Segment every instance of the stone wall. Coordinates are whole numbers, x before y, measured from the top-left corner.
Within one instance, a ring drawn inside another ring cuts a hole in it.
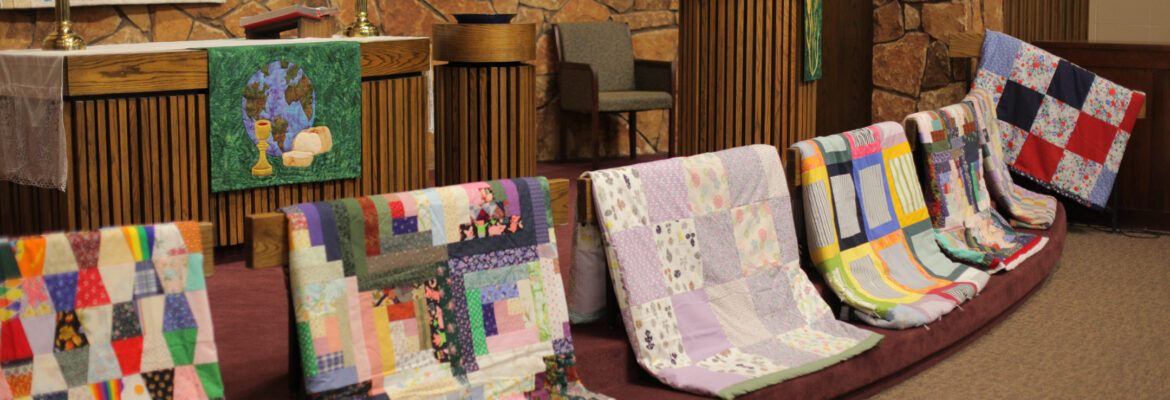
[[[453,13],[518,13],[515,21],[538,24],[537,60],[533,61],[537,71],[537,96],[538,159],[544,160],[554,159],[559,153],[559,129],[564,122],[570,129],[570,157],[590,157],[588,126],[586,118],[573,118],[561,121],[555,77],[555,48],[551,32],[552,24],[564,22],[614,20],[627,22],[632,30],[636,57],[648,59],[675,60],[677,53],[677,20],[678,0],[369,0],[369,18],[389,35],[430,36],[432,23],[454,22]],[[244,36],[238,22],[240,18],[299,3],[295,0],[227,0],[222,4],[197,4],[76,7],[71,11],[76,30],[91,44],[103,44],[214,39]],[[51,29],[53,22],[53,9],[0,11],[0,49],[35,48]],[[639,113],[639,153],[666,152],[667,128],[665,110]],[[602,151],[608,155],[627,154],[629,136],[624,117],[614,116],[602,119],[606,133]],[[348,23],[353,20],[354,0],[328,0],[344,11],[338,20]]]
[[[900,121],[905,116],[917,111],[934,109],[961,101],[971,84],[968,78],[973,67],[970,59],[950,59],[949,54],[949,36],[954,33],[981,31],[985,29],[1003,30],[1003,0],[874,0],[873,23],[873,72],[872,121]]]

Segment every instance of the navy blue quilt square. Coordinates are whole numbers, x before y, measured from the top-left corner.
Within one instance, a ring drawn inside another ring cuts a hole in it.
[[[1009,79],[1005,82],[1003,93],[996,109],[998,118],[1025,131],[1030,131],[1034,120],[1044,98],[1044,94],[1025,87]]]
[[[1077,109],[1080,109],[1088,95],[1095,76],[1096,75],[1064,60],[1060,61],[1047,91],[1048,95],[1061,101]]]

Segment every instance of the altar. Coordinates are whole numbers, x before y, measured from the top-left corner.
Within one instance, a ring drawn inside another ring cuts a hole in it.
[[[182,220],[213,221],[217,246],[243,243],[245,215],[268,212],[293,204],[416,189],[426,186],[427,80],[422,74],[430,69],[430,39],[410,37],[377,37],[356,39],[300,39],[287,41],[360,42],[361,173],[355,178],[215,192],[211,188],[208,54],[207,47],[245,45],[256,41],[230,40],[98,46],[79,51],[50,53],[37,50],[2,51],[0,56],[35,57],[53,54],[64,58],[60,78],[65,167],[64,191],[0,181],[0,236],[38,233],[57,230],[90,230],[112,225],[143,224]],[[30,135],[30,141],[55,132],[33,131],[19,132],[3,126],[12,134]]]

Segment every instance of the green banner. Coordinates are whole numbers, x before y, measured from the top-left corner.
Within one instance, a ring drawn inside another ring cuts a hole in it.
[[[213,192],[361,177],[361,87],[360,44],[356,42],[329,42],[208,48],[211,178]]]
[[[804,71],[803,77],[805,81],[812,81],[820,79],[822,75],[821,39],[822,25],[822,0],[804,0],[804,28],[803,53],[804,57],[803,61]]]

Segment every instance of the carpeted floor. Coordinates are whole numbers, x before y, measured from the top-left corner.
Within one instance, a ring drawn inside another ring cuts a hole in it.
[[[1170,395],[1170,336],[1165,329],[1170,326],[1170,297],[1165,295],[1170,285],[1170,236],[1153,239],[1142,239],[1104,233],[1090,227],[1070,224],[1064,253],[1044,288],[1000,325],[971,345],[928,370],[878,395],[877,399],[960,398],[1165,398]]]

